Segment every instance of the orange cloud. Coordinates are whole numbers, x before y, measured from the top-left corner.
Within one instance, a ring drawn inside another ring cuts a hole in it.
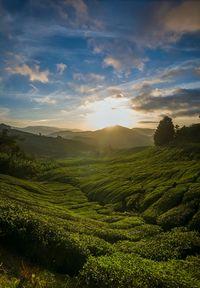
[[[23,64],[22,66],[11,67],[7,67],[6,70],[13,74],[17,74],[25,76],[28,76],[30,81],[38,81],[44,83],[50,82],[49,81],[49,72],[48,70],[42,71],[40,71],[40,69],[39,65],[35,65],[35,67],[33,68],[29,67],[27,64]]]

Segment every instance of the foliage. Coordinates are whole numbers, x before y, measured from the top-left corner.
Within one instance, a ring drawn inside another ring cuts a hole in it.
[[[124,287],[131,288],[160,288],[158,287],[167,288],[195,288],[200,287],[198,279],[193,277],[193,272],[187,271],[186,267],[177,269],[179,262],[172,261],[159,263],[151,260],[144,259],[134,254],[129,254],[117,253],[110,256],[104,256],[97,258],[91,257],[85,265],[81,273],[82,281],[84,287],[93,288],[91,287],[108,288],[120,288]]]
[[[47,171],[49,170],[57,167],[56,163],[54,163],[51,161],[34,160],[33,158],[28,157],[24,155],[19,155],[15,153],[6,153],[0,152],[0,173],[4,173],[18,177],[25,178],[32,177],[38,175],[42,175]]]
[[[88,144],[75,140],[49,137],[45,136],[28,133],[13,129],[8,129],[7,135],[10,139],[14,139],[16,143],[20,150],[32,157],[43,157],[52,159],[56,159],[66,157],[74,157],[82,155],[91,155],[95,153],[94,147]],[[1,126],[0,129],[1,131]]]
[[[176,229],[173,231],[159,234],[154,236],[137,242],[123,241],[117,242],[116,246],[119,250],[123,252],[139,254],[142,257],[158,261],[166,261],[170,259],[185,259],[189,255],[196,255],[200,248],[200,242],[199,233],[191,231],[186,231],[183,229]]]
[[[79,240],[76,235],[72,235],[65,233],[58,228],[38,218],[33,214],[16,206],[7,207],[5,206],[2,211],[0,219],[1,231],[0,237],[2,241],[14,245],[18,251],[31,259],[38,261],[45,266],[63,272],[67,272],[72,275],[78,272],[86,260],[88,253],[88,251]],[[51,250],[51,254],[47,252]]]
[[[4,152],[14,154],[12,153],[18,154],[22,154],[18,145],[17,144],[17,136],[13,135],[14,136],[9,136],[8,133],[9,130],[5,128],[0,131],[0,152]]]
[[[114,154],[103,157],[86,157],[56,161],[37,160],[8,153],[0,153],[0,205],[0,240],[11,251],[17,251],[21,258],[23,255],[38,267],[42,267],[43,272],[31,270],[25,274],[24,288],[33,287],[32,280],[36,288],[75,287],[157,287],[198,287],[199,247],[199,215],[200,167],[197,144],[184,147],[153,147],[140,150],[123,151],[118,155]],[[22,286],[22,277],[21,272],[11,271],[0,276],[0,284],[10,288],[14,285]],[[77,277],[57,276],[55,271]],[[14,270],[18,270],[20,263],[13,263]]]
[[[175,132],[173,123],[171,118],[167,116],[165,116],[160,122],[155,132],[154,137],[154,142],[156,146],[160,146],[168,144],[174,139],[174,136]]]
[[[175,137],[175,143],[199,143],[200,141],[200,124],[194,124],[188,127],[184,126],[181,128],[177,129]]]

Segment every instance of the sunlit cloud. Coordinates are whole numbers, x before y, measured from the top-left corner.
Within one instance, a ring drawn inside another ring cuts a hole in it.
[[[194,0],[186,1],[188,0],[176,2],[172,1],[162,1],[160,2],[156,1],[151,3],[146,11],[142,10],[136,16],[139,23],[137,32],[133,36],[132,38],[135,43],[140,46],[153,48],[158,47],[164,47],[168,44],[173,44],[180,40],[182,36],[188,33],[195,33],[200,31],[200,16],[199,18],[200,2]]]
[[[57,71],[61,76],[63,74],[67,67],[67,65],[63,63],[59,63],[57,64],[56,65]]]
[[[165,26],[166,30],[171,31],[182,34],[183,33],[200,31],[200,19],[199,15],[200,7],[200,2],[198,1],[192,0],[190,1],[185,1],[179,5],[176,6],[171,8],[166,15],[164,19],[165,23]]]
[[[57,103],[56,99],[53,99],[48,96],[44,96],[46,97],[36,98],[34,98],[33,101],[34,101],[41,104],[56,104]]]
[[[16,74],[24,76],[28,76],[29,80],[32,81],[38,81],[44,83],[50,82],[49,81],[49,72],[48,70],[42,71],[40,71],[40,69],[39,65],[36,65],[32,68],[27,65],[28,64],[24,64],[21,66],[11,67],[7,67],[6,69],[9,73],[14,74]]]
[[[88,95],[93,93],[93,94],[99,91],[104,87],[100,85],[95,86],[85,85],[81,85],[74,83],[69,84],[69,86],[76,92],[81,94],[85,94]]]
[[[198,116],[200,113],[200,88],[198,89],[170,89],[165,91],[164,89],[159,91],[159,94],[154,94],[155,90],[149,91],[149,93],[140,94],[136,97],[132,99],[132,108],[137,111],[142,111],[146,113],[151,112],[155,112],[160,111],[161,114],[164,110],[175,117],[180,116]]]
[[[114,69],[119,71],[120,70],[122,66],[121,62],[117,59],[112,57],[108,57],[106,58],[105,58],[103,62],[105,66],[110,66],[114,68]]]
[[[74,73],[73,75],[73,79],[77,81],[92,81],[99,82],[104,80],[106,78],[104,77],[106,76],[95,73]]]

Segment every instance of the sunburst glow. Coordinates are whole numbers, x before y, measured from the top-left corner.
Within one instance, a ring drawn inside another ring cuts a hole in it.
[[[128,105],[129,99],[123,97],[121,98],[116,98],[108,97],[103,100],[92,102],[94,103],[88,103],[87,106],[90,111],[87,116],[87,121],[88,125],[92,128],[97,129],[109,126],[119,125],[131,127],[135,122],[135,118],[133,112]]]

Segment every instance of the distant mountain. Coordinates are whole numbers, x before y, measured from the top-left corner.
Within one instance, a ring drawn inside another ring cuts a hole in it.
[[[64,131],[58,131],[51,134],[51,136],[55,137],[60,136],[66,139],[72,139],[80,141],[91,145],[95,145],[96,147],[101,149],[107,147],[115,149],[124,149],[136,147],[141,146],[147,146],[152,145],[153,141],[153,137],[154,130],[152,129],[135,128],[131,129],[122,126],[116,125],[118,126],[110,127],[94,131],[84,131],[80,132]]]
[[[4,129],[8,129],[7,130],[11,129],[11,126],[7,125],[3,123],[1,123],[0,126],[0,131]]]
[[[153,145],[153,135],[154,131],[153,129],[137,128],[130,129],[119,125],[111,127],[109,127],[94,131],[74,131],[67,129],[58,130],[59,128],[44,126],[31,126],[23,128],[12,128],[4,124],[0,124],[0,129],[7,128],[10,134],[18,136],[24,140],[19,142],[20,147],[26,152],[41,156],[45,156],[60,157],[68,155],[81,154],[82,152],[106,149],[128,149],[136,147],[141,147]],[[32,133],[24,131],[24,129],[27,130],[32,131]]]
[[[36,135],[31,133],[20,131],[16,129],[13,129],[6,125],[2,124],[0,126],[0,131],[6,128],[8,129],[8,135],[14,136],[14,134],[18,138],[17,142],[20,147],[24,152],[34,156],[44,157],[59,158],[77,156],[84,154],[94,153],[95,149],[91,145],[76,140],[72,140],[64,139],[60,137],[56,138],[44,136]]]
[[[153,137],[155,130],[156,129],[146,128],[132,128],[133,131],[136,131],[144,135]]]
[[[15,127],[13,128],[24,132],[26,132],[36,134],[41,134],[46,136],[56,132],[59,131],[70,131],[77,132],[82,130],[76,129],[70,129],[62,128],[47,126],[26,126],[28,127],[20,128]]]

